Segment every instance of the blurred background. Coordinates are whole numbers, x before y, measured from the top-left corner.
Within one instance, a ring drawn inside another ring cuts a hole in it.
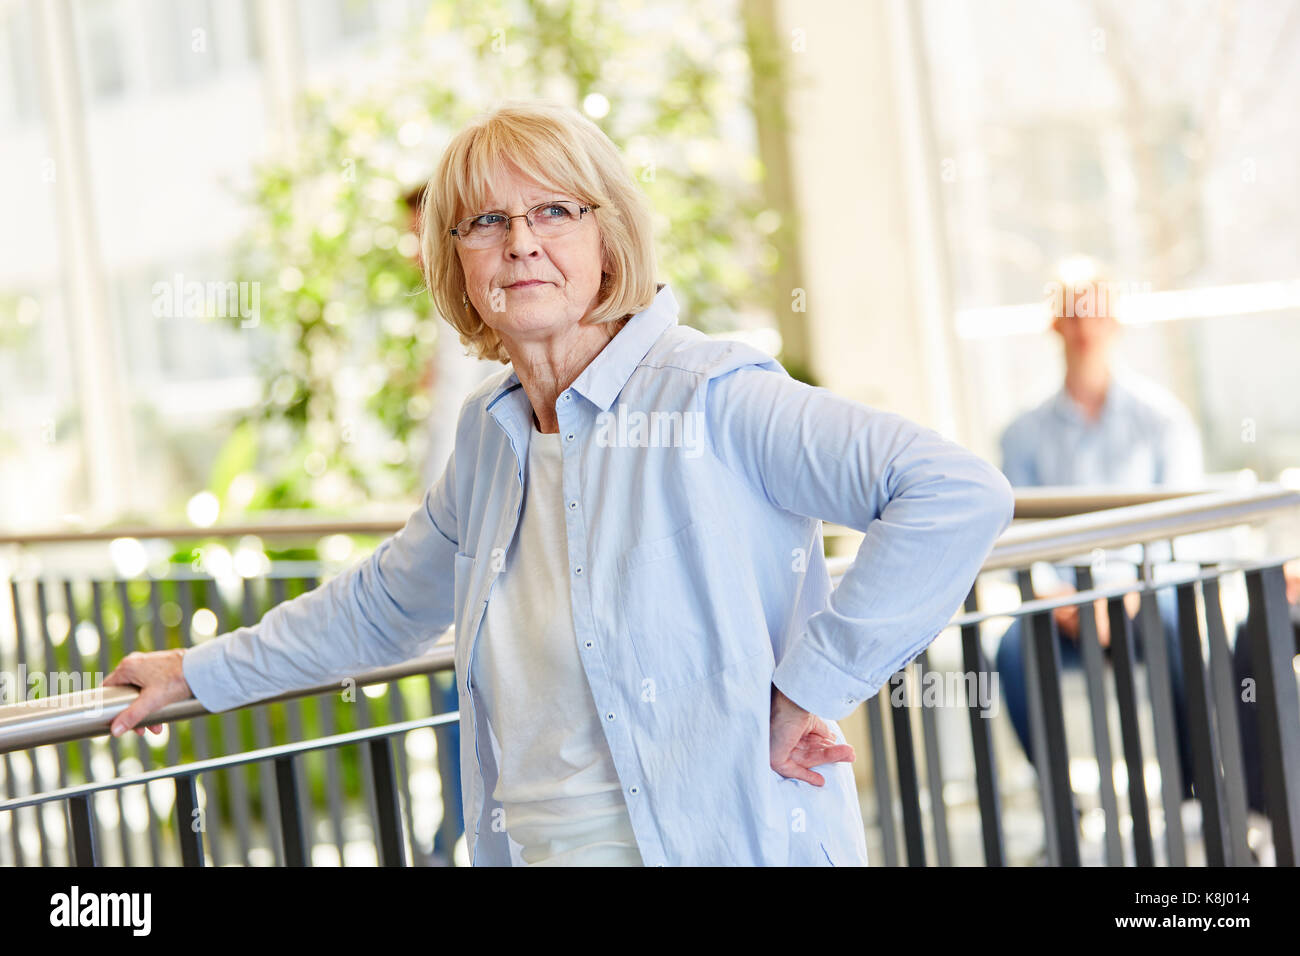
[[[1060,386],[1062,359],[1042,306],[1043,286],[1062,257],[1089,254],[1143,294],[1127,315],[1118,357],[1178,395],[1199,423],[1211,473],[1247,468],[1268,479],[1300,461],[1300,417],[1292,383],[1300,342],[1300,121],[1300,4],[1271,2],[918,2],[412,2],[408,0],[86,0],[4,3],[0,13],[0,524],[13,531],[129,521],[211,523],[266,509],[308,508],[337,513],[407,508],[442,469],[459,400],[492,363],[471,362],[422,292],[407,196],[422,186],[447,139],[471,116],[507,96],[547,96],[579,107],[620,145],[657,211],[662,272],[684,305],[683,320],[714,334],[741,334],[779,356],[796,376],[929,424],[996,461],[996,435],[1012,416]]]
[[[682,305],[681,321],[715,336],[741,338],[777,356],[795,377],[933,427],[999,465],[1002,429],[1060,388],[1065,367],[1044,294],[1063,262],[1087,256],[1125,290],[1116,359],[1167,390],[1188,409],[1202,440],[1209,483],[1300,482],[1300,115],[1300,3],[1295,0],[870,0],[0,0],[0,538],[0,649],[43,639],[48,660],[80,671],[79,654],[109,670],[124,650],[206,640],[353,563],[403,521],[444,467],[462,398],[499,364],[472,360],[421,289],[413,204],[446,143],[470,118],[506,98],[543,97],[579,108],[617,143],[654,209],[661,275]],[[438,792],[434,768],[451,741],[413,734],[411,785],[417,797]],[[229,725],[246,747],[304,736],[294,717],[258,710],[260,724]],[[149,767],[150,749],[204,756],[188,737],[146,742],[124,763],[115,743],[105,774]],[[1294,555],[1300,546],[1295,520],[1239,552]],[[406,796],[419,839],[456,820]],[[374,858],[335,818],[333,861]],[[14,791],[39,789],[40,762],[15,759]],[[120,813],[138,836],[154,818],[128,793]],[[1245,617],[1244,585],[1224,590],[1232,622]],[[827,528],[832,550],[849,554],[861,537]],[[379,688],[369,691],[376,721],[395,718]],[[1015,587],[1006,582],[985,606],[1014,607]],[[348,796],[358,794],[359,763],[344,760]],[[1009,787],[1033,788],[1024,761]],[[252,776],[251,794],[273,791],[269,778]]]

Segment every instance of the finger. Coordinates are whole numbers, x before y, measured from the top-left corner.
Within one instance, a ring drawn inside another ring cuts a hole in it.
[[[802,750],[797,750],[790,758],[804,767],[812,767],[827,763],[842,762],[853,762],[856,756],[852,746],[845,744],[839,744],[828,747],[812,747]]]
[[[155,725],[150,725],[148,729],[152,732],[159,735],[162,731],[162,724],[153,724]]]
[[[112,722],[110,732],[115,736],[120,736],[139,722],[141,718],[150,712],[152,708],[146,706],[138,697],[137,700],[120,713]]]
[[[793,763],[789,763],[775,769],[782,777],[798,779],[819,787],[824,785],[824,779],[820,774]]]

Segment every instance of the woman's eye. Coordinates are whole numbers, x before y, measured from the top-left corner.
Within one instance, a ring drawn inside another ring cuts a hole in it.
[[[565,218],[568,214],[568,210],[562,205],[554,204],[543,208],[544,215],[549,218]]]
[[[491,226],[503,218],[498,214],[485,214],[476,218],[473,224],[480,226]]]

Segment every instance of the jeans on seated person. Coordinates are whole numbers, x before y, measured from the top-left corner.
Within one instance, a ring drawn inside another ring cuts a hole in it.
[[[1002,637],[996,654],[995,663],[1010,718],[1023,750],[1032,765],[1034,760],[1030,737],[1030,724],[1024,667],[1022,622],[1025,618],[1017,617]],[[1182,671],[1180,642],[1178,637],[1176,595],[1173,587],[1155,591],[1163,628],[1170,668],[1175,710],[1175,734],[1178,746],[1183,800],[1193,795],[1190,743],[1187,732],[1186,698]],[[1062,669],[1082,667],[1081,653],[1076,641],[1057,630],[1058,645]],[[1136,621],[1133,621],[1135,657],[1139,660],[1143,659],[1141,638],[1136,635]],[[1109,659],[1109,647],[1102,651]]]

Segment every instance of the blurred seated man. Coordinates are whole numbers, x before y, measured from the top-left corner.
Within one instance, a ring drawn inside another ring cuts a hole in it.
[[[1190,413],[1169,392],[1111,361],[1118,330],[1111,286],[1099,278],[1091,261],[1078,259],[1064,264],[1058,281],[1049,286],[1054,332],[1059,335],[1064,349],[1065,375],[1063,386],[1037,406],[1017,416],[1001,435],[1002,469],[1012,486],[1111,485],[1135,488],[1157,485],[1196,486],[1203,480],[1202,445]],[[1022,619],[1017,617],[1001,639],[995,661],[1013,725],[1027,757],[1033,763],[1022,651]],[[1183,731],[1186,721],[1174,590],[1156,591],[1170,661],[1184,798],[1192,795],[1190,746]],[[1078,667],[1081,661],[1078,645],[1078,606],[1068,606],[1053,611],[1062,667]],[[1075,593],[1072,570],[1035,567],[1035,596],[1042,598]],[[1109,620],[1104,599],[1095,603],[1099,642],[1109,655]],[[1103,567],[1094,574],[1095,587],[1121,583],[1121,579]],[[1140,599],[1134,591],[1123,598],[1130,619],[1136,615]]]

